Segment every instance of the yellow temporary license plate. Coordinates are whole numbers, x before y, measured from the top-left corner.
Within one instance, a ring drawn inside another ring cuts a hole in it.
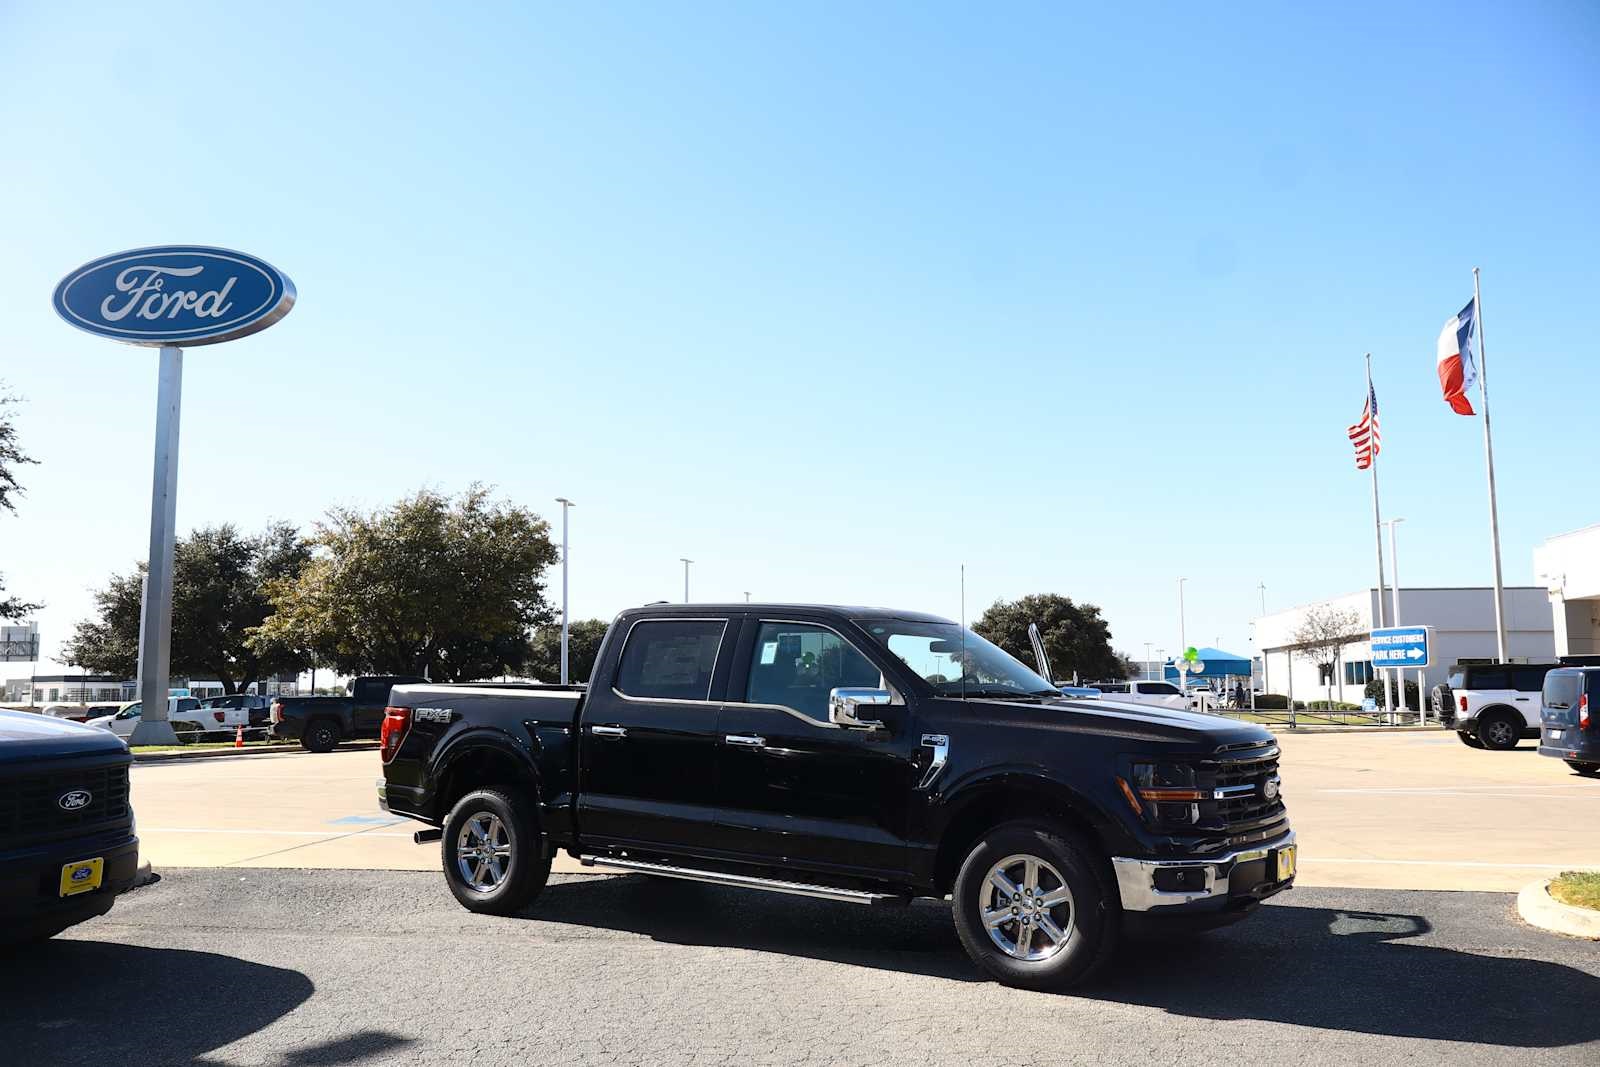
[[[1275,851],[1276,870],[1275,881],[1283,881],[1295,876],[1297,863],[1297,845],[1289,845]]]
[[[62,868],[60,878],[60,896],[65,897],[98,889],[102,885],[103,871],[103,859],[98,857],[65,864]]]

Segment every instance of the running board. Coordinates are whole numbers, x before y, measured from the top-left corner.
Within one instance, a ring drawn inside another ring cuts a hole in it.
[[[589,855],[579,855],[581,865],[614,868],[653,875],[741,888],[747,888],[866,905],[905,903],[906,898],[902,896],[696,869],[629,859]]]

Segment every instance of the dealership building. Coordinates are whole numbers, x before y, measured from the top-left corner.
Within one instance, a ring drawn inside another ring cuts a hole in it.
[[[1534,551],[1534,570],[1538,580],[1544,582],[1553,623],[1555,654],[1559,656],[1600,656],[1600,523],[1580,530],[1550,538]]]
[[[1360,591],[1258,617],[1253,621],[1257,655],[1262,660],[1256,682],[1269,692],[1291,695],[1303,701],[1327,696],[1328,688],[1318,664],[1298,648],[1297,636],[1309,615],[1321,611],[1348,611],[1355,616],[1351,639],[1341,647],[1331,681],[1333,699],[1357,704],[1362,700],[1366,682],[1374,677],[1367,631],[1379,627],[1378,590],[1370,587]],[[1459,662],[1496,660],[1497,646],[1493,592],[1491,587],[1441,588],[1401,587],[1399,618],[1404,626],[1432,626],[1431,665],[1424,671],[1406,670],[1406,681],[1417,681],[1420,672],[1423,690],[1444,680],[1449,667]],[[1509,657],[1515,662],[1550,662],[1558,649],[1551,607],[1552,596],[1544,586],[1512,586],[1502,590]],[[1389,612],[1392,590],[1384,590],[1384,611]],[[1600,607],[1600,600],[1588,600],[1590,609]]]

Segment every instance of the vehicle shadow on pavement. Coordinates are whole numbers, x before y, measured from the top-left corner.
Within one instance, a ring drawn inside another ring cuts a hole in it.
[[[1347,1032],[1530,1048],[1557,1048],[1600,1039],[1600,1015],[1579,1006],[1600,1003],[1600,979],[1576,968],[1541,960],[1463,951],[1424,943],[1434,928],[1421,916],[1271,904],[1236,926],[1194,937],[1124,942],[1118,956],[1088,985],[1069,996],[1144,1006],[1198,1019],[1268,1021]],[[965,957],[955,935],[948,909],[940,907],[872,908],[632,875],[552,881],[523,918],[630,932],[668,943],[753,950],[968,982],[988,981]],[[1489,930],[1512,920],[1491,903],[1481,919]]]
[[[17,1064],[181,1064],[263,1029],[305,1002],[315,990],[311,980],[297,971],[258,964],[217,953],[154,948],[62,937],[9,951],[0,960],[0,1059]],[[322,1059],[304,1062],[338,1063],[346,1060]]]
[[[524,919],[624,931],[669,944],[747,949],[963,981],[983,981],[967,959],[956,938],[948,910],[941,907],[870,907],[791,896],[780,896],[642,875],[581,876],[571,881],[552,881],[524,914]]]
[[[1600,1014],[1578,1007],[1600,1002],[1600,978],[1565,965],[1541,960],[1467,952],[1415,942],[1433,932],[1430,923],[1418,916],[1277,905],[1265,907],[1237,926],[1186,941],[1133,941],[1083,995],[1117,1003],[1143,1005],[1194,1018],[1263,1020],[1349,1032],[1527,1048],[1553,1048],[1580,1044],[1600,1038]],[[1511,922],[1496,906],[1481,917],[1489,929]]]

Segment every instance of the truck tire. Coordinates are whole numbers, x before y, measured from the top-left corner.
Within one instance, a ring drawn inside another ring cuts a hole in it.
[[[502,915],[517,913],[543,889],[549,877],[552,859],[541,840],[537,825],[523,801],[500,789],[488,788],[467,793],[455,805],[444,823],[440,854],[447,884],[459,903],[473,912]]]
[[[1495,751],[1508,751],[1516,748],[1521,736],[1524,724],[1521,715],[1509,709],[1500,709],[1482,713],[1478,716],[1477,736],[1483,747]]]
[[[1565,760],[1566,765],[1577,774],[1588,777],[1600,776],[1600,764],[1582,762],[1575,760]]]
[[[336,722],[326,718],[312,719],[303,728],[300,740],[303,749],[315,753],[324,753],[332,751],[339,743],[341,732]]]
[[[958,936],[972,962],[1006,985],[1041,991],[1059,991],[1083,982],[1112,955],[1119,937],[1120,899],[1108,869],[1096,849],[1078,835],[1058,827],[1032,822],[1004,823],[984,836],[964,860],[953,889],[953,915]]]
[[[1471,748],[1482,750],[1483,746],[1476,736],[1467,731],[1457,731],[1457,735],[1463,744]]]

